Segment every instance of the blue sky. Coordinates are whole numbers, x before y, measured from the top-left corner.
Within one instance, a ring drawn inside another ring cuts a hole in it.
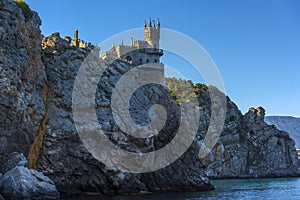
[[[142,27],[144,19],[160,17],[162,27],[172,29],[183,33],[191,37],[204,47],[217,65],[222,76],[227,94],[236,103],[243,113],[247,111],[249,107],[263,106],[267,111],[267,115],[290,115],[300,117],[300,1],[296,0],[257,0],[249,1],[231,0],[223,1],[211,0],[203,1],[199,0],[189,1],[162,1],[157,0],[145,1],[105,1],[91,0],[87,1],[53,0],[38,1],[34,0],[25,0],[33,10],[38,11],[42,21],[42,34],[48,35],[54,32],[60,32],[62,36],[68,35],[73,36],[73,29],[78,29],[81,39],[97,44],[115,34],[130,29]],[[177,59],[167,59],[173,56],[162,58],[164,63],[184,71],[186,77],[196,82],[200,80],[191,70],[187,70],[186,63]]]

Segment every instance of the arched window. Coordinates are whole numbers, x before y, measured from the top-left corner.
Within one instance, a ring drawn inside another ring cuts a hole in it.
[[[142,59],[139,59],[139,65],[142,65],[143,63]]]
[[[154,62],[157,63],[158,61],[156,58]]]
[[[149,59],[146,59],[146,63],[149,63]]]
[[[132,58],[129,56],[128,56],[124,59],[128,62],[132,61]]]

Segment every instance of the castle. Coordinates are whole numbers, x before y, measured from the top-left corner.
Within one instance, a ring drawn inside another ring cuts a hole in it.
[[[132,65],[138,65],[150,63],[155,63],[160,64],[160,58],[163,54],[163,50],[159,49],[160,29],[160,23],[159,18],[156,25],[154,19],[153,22],[150,18],[148,26],[145,20],[144,25],[144,40],[136,40],[134,41],[131,37],[131,41],[130,45],[125,45],[122,40],[121,44],[117,46],[113,46],[110,50],[101,54],[100,56],[103,60],[107,61],[111,61],[117,59],[127,62]]]
[[[79,39],[78,34],[78,30],[74,30],[74,36],[73,40],[69,37],[65,37],[64,39],[68,41],[69,41],[70,45],[76,47],[82,48],[86,48],[91,45],[89,42],[89,44],[84,41]]]

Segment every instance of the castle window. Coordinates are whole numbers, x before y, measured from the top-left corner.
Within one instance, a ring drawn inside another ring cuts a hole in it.
[[[146,59],[146,63],[149,63],[149,59]]]
[[[129,56],[128,56],[124,59],[128,62],[129,62],[133,59]]]
[[[154,62],[157,63],[158,61],[156,58]]]
[[[142,59],[139,59],[139,65],[142,65],[143,63]]]

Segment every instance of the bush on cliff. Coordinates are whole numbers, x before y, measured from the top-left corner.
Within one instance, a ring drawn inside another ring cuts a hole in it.
[[[29,5],[22,0],[15,0],[15,1],[17,5],[22,11],[23,14],[26,19],[28,19],[32,18],[33,14],[33,12],[30,8]]]

